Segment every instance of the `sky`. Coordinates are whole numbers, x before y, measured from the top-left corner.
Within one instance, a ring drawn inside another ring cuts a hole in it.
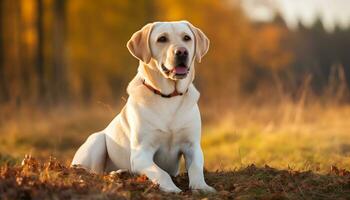
[[[285,20],[289,28],[295,29],[297,26],[299,20],[303,25],[308,26],[312,25],[319,15],[326,30],[330,31],[334,30],[335,26],[339,26],[343,28],[349,27],[350,23],[350,0],[242,0],[243,7],[246,12],[251,19],[258,21],[268,21],[273,19],[275,11],[280,12],[282,16]]]

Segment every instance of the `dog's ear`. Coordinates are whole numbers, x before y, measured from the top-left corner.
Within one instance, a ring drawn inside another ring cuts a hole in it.
[[[127,43],[127,47],[131,54],[138,59],[146,63],[149,63],[151,59],[151,52],[149,44],[149,39],[150,35],[153,25],[153,23],[148,23],[150,24],[145,25],[142,29],[134,33],[131,38]]]
[[[183,22],[187,23],[193,33],[195,37],[195,55],[197,62],[199,62],[200,63],[203,56],[208,52],[209,48],[209,44],[210,42],[206,35],[198,28],[194,26],[190,23],[186,21]]]

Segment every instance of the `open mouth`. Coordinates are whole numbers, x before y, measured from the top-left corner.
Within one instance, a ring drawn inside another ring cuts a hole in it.
[[[181,64],[177,66],[172,69],[172,72],[176,75],[184,75],[188,73],[188,68],[185,64]]]
[[[172,69],[170,70],[163,65],[163,64],[161,65],[162,69],[167,75],[172,74],[175,76],[173,77],[180,78],[185,77],[189,71],[189,68],[183,63],[180,64],[176,66]]]

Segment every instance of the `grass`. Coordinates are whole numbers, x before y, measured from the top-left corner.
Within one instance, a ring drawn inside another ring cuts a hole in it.
[[[252,163],[261,166],[268,164],[274,167],[282,169],[309,170],[324,172],[328,171],[333,164],[340,167],[349,169],[350,163],[349,151],[350,149],[350,136],[345,133],[340,133],[336,135],[321,133],[304,132],[296,130],[278,130],[270,131],[265,133],[261,131],[248,129],[233,131],[227,130],[218,132],[214,131],[210,132],[203,137],[203,147],[207,162],[208,169],[219,169],[226,170],[248,165]]]
[[[258,166],[263,166],[266,164],[279,169],[310,170],[322,173],[328,172],[331,166],[335,165],[346,169],[350,169],[350,107],[346,106],[342,107],[322,107],[317,106],[305,108],[300,118],[296,121],[293,112],[286,112],[284,107],[279,107],[269,108],[263,107],[258,110],[254,110],[250,112],[245,109],[239,110],[233,115],[226,117],[218,123],[204,128],[204,134],[202,140],[202,144],[206,160],[206,168],[214,170],[227,170],[249,165],[253,163]],[[288,113],[289,116],[284,116]]]
[[[312,105],[301,108],[297,105],[286,103],[282,105],[267,105],[256,107],[245,106],[235,107],[233,112],[223,116],[210,115],[215,119],[208,120],[207,111],[203,109],[203,128],[202,145],[205,157],[205,166],[208,171],[206,175],[208,182],[219,191],[216,195],[194,194],[186,189],[184,193],[177,195],[171,195],[158,192],[157,187],[145,180],[141,184],[136,180],[144,180],[138,176],[128,175],[111,180],[108,175],[94,175],[67,167],[76,150],[88,135],[105,127],[117,112],[118,108],[113,109],[93,107],[88,109],[80,107],[65,109],[56,109],[49,112],[34,112],[30,110],[19,111],[15,116],[3,117],[0,121],[0,194],[4,194],[0,199],[21,199],[23,194],[40,199],[49,199],[64,198],[67,194],[69,198],[114,199],[171,198],[175,199],[202,198],[207,197],[215,199],[343,199],[350,198],[350,133],[350,106],[320,105]],[[28,168],[20,164],[25,154],[32,154],[37,160],[33,161],[41,169],[33,172],[22,171]],[[187,178],[185,173],[175,180],[180,187],[187,189]],[[78,176],[88,181],[87,186],[80,186],[76,182]],[[50,162],[61,168],[46,169]],[[56,157],[58,161],[49,160],[50,155]],[[22,186],[19,182],[21,176],[25,177]],[[36,192],[37,187],[43,192]]]

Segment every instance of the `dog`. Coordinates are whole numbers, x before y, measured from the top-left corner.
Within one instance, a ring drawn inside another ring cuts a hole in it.
[[[127,48],[133,56],[139,60],[138,72],[126,89],[129,95],[125,106],[121,111],[104,130],[90,135],[83,145],[78,149],[72,161],[72,165],[77,165],[96,173],[110,172],[116,170],[126,170],[136,173],[146,175],[150,180],[159,185],[160,189],[164,191],[177,193],[182,191],[172,181],[171,176],[178,176],[180,159],[184,156],[189,179],[189,187],[193,190],[197,190],[214,193],[215,189],[207,185],[204,178],[203,169],[204,160],[200,144],[201,136],[201,118],[197,102],[200,95],[192,83],[195,75],[194,61],[200,62],[209,49],[209,40],[202,31],[186,21],[175,21],[173,22],[156,22],[147,24],[140,30],[133,34],[127,44]]]

